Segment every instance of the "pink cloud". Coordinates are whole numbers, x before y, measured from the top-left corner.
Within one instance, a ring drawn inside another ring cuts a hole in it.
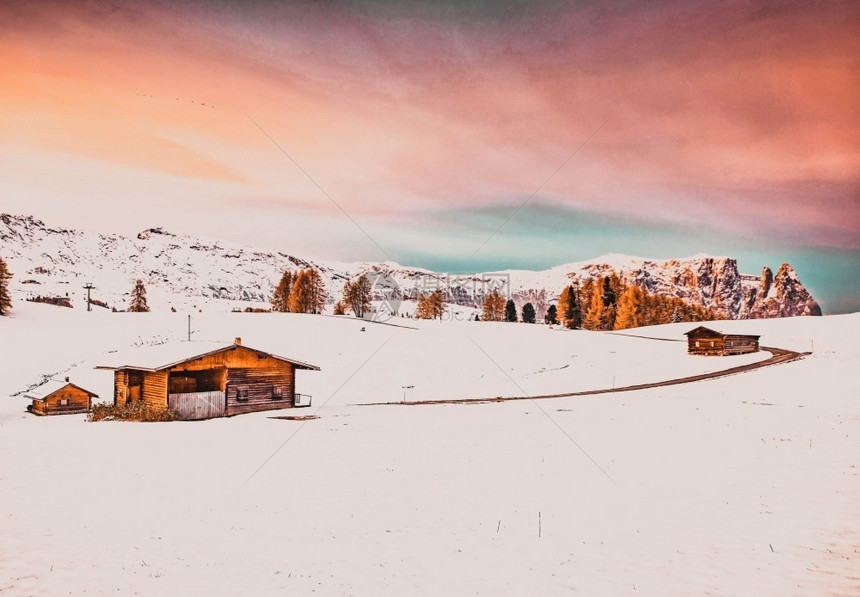
[[[7,140],[184,176],[246,183],[249,202],[275,196],[304,207],[320,199],[315,190],[247,119],[249,114],[348,210],[366,214],[406,213],[430,207],[485,205],[531,195],[605,119],[610,122],[541,192],[556,201],[612,213],[718,222],[727,229],[744,231],[766,210],[768,234],[794,230],[816,242],[860,246],[860,154],[856,58],[860,53],[857,8],[850,4],[821,6],[813,17],[799,4],[764,12],[746,4],[677,3],[635,8],[547,6],[514,19],[409,19],[307,4],[214,11],[203,4],[169,8],[143,2],[100,11],[49,3],[2,9],[16,27],[0,36],[0,48],[14,66],[1,75],[0,101],[13,109],[20,125]],[[41,133],[33,133],[33,122],[45,124]]]

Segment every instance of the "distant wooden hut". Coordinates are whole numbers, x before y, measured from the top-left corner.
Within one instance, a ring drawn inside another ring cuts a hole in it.
[[[32,404],[28,408],[29,412],[39,415],[50,415],[84,413],[91,411],[92,399],[98,395],[71,383],[67,377],[64,381],[52,380],[24,394],[24,397],[32,400]]]
[[[260,411],[310,405],[310,397],[295,393],[295,370],[320,370],[317,366],[243,346],[239,337],[233,344],[193,342],[176,343],[137,349],[117,365],[99,367],[114,370],[114,403],[120,405],[139,400],[157,408],[169,408],[178,412],[182,420],[203,419]]]
[[[704,327],[700,326],[684,334],[688,337],[688,353],[696,355],[720,356],[759,352],[759,335],[726,334]]]

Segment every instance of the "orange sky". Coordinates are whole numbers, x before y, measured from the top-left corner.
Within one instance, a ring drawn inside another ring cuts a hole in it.
[[[598,127],[596,136],[541,189],[534,203],[693,227],[704,224],[734,234],[763,234],[772,241],[860,249],[860,145],[858,131],[859,10],[856,3],[827,3],[812,11],[801,2],[770,9],[748,3],[670,2],[631,7],[610,3],[495,4],[492,10],[426,6],[417,17],[402,3],[254,3],[184,3],[92,2],[5,2],[0,10],[0,74],[2,210],[57,218],[62,225],[93,225],[89,210],[121,232],[157,224],[274,243],[279,234],[267,213],[309,224],[303,228],[326,231],[333,248],[312,247],[328,256],[363,245],[340,213],[253,122],[257,122],[346,212],[380,232],[396,224],[421,226],[425,214],[521,205]],[[296,235],[296,250],[319,237]],[[247,223],[235,224],[238,213],[249,215]]]

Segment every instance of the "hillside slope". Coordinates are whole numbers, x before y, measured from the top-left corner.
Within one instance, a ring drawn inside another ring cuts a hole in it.
[[[452,276],[390,262],[363,262],[349,263],[314,261],[279,252],[172,233],[161,228],[148,228],[135,237],[52,228],[32,217],[1,214],[0,219],[0,253],[15,275],[11,289],[16,296],[69,296],[73,304],[83,305],[85,283],[97,286],[93,297],[123,310],[133,281],[141,277],[156,300],[171,305],[189,305],[197,299],[219,299],[267,303],[282,271],[312,267],[321,272],[331,301],[339,298],[344,281],[368,272],[375,282],[376,298],[413,298],[441,287],[450,302],[476,306],[493,285],[509,290],[518,307],[532,301],[540,318],[569,282],[617,273],[627,285],[637,285],[652,293],[683,298],[689,302],[714,310],[727,319],[763,318],[821,314],[821,309],[788,263],[781,266],[775,275],[766,266],[760,276],[741,275],[733,258],[704,256],[660,261],[611,254],[588,261],[571,263],[540,271],[510,270],[488,274],[480,273]]]

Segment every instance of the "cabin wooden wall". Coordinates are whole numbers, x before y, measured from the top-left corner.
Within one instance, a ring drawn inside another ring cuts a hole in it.
[[[124,370],[118,370],[114,372],[114,404],[120,406],[125,405],[127,400],[127,394],[128,372]]]
[[[236,345],[230,349],[202,357],[183,363],[172,368],[174,372],[226,368],[232,369],[251,368],[259,368],[288,366],[289,364],[256,352],[240,345]]]
[[[757,352],[759,351],[759,345],[758,340],[755,336],[733,335],[728,335],[725,339],[725,343],[724,354],[743,354]]]
[[[688,353],[693,354],[715,356],[723,356],[756,352],[759,350],[758,340],[755,336],[735,335],[729,335],[725,336],[694,336],[688,337]]]
[[[168,377],[169,375],[167,371],[159,371],[155,372],[145,372],[143,378],[143,383],[141,393],[141,399],[149,406],[156,408],[162,408],[166,409],[168,405]]]
[[[723,353],[724,345],[724,341],[722,337],[705,336],[707,337],[690,337],[688,340],[688,351],[690,354],[711,355],[719,355]]]
[[[49,395],[43,400],[34,400],[32,406],[32,411],[37,414],[47,415],[54,414],[63,414],[84,413],[89,411],[91,407],[91,399],[88,393],[72,386],[69,386]],[[68,404],[64,405],[60,404],[62,400],[68,400]]]
[[[226,415],[231,415],[266,410],[289,408],[293,406],[295,389],[294,372],[293,366],[288,363],[274,361],[278,365],[273,367],[229,369],[227,373]],[[277,387],[282,389],[282,396],[278,400],[273,397],[273,389]],[[248,392],[247,399],[242,399],[239,394],[241,388],[246,388]]]
[[[167,394],[168,372],[164,371],[154,372],[145,372],[137,370],[117,370],[114,375],[114,401],[116,405],[124,405],[131,400],[139,399],[154,407],[167,408]]]
[[[115,371],[115,404],[124,405],[130,398],[135,379],[143,376],[140,385],[140,398],[150,405],[164,408],[168,407],[168,394],[171,384],[170,375],[174,374],[173,390],[189,390],[184,385],[191,382],[183,382],[177,379],[184,372],[212,371],[212,377],[202,376],[199,381],[205,379],[207,383],[213,382],[216,387],[206,389],[226,392],[226,415],[293,407],[295,388],[294,365],[237,345],[231,349],[185,362],[168,370],[156,372],[145,372],[133,370]],[[240,399],[238,392],[244,386],[248,391],[247,401]],[[282,398],[273,399],[274,387],[282,388]]]

